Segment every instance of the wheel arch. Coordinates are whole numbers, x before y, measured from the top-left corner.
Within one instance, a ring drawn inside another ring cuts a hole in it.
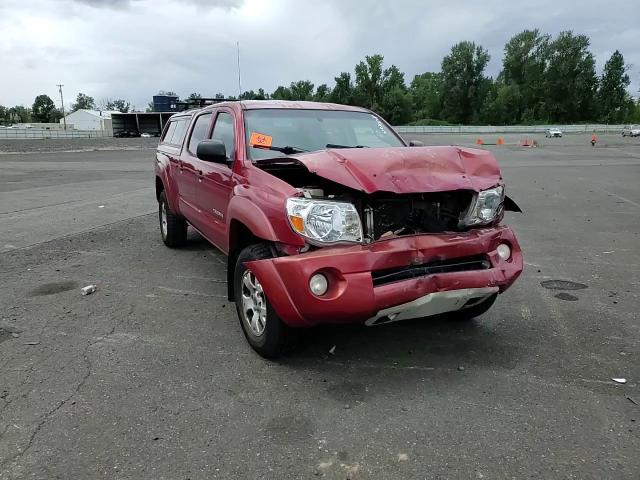
[[[227,296],[229,301],[235,301],[235,295],[234,280],[235,266],[240,252],[245,248],[251,245],[259,243],[269,243],[273,246],[274,238],[264,238],[271,236],[267,235],[261,229],[258,234],[244,222],[236,217],[230,220],[229,229],[229,244],[227,262]],[[275,256],[275,248],[273,247],[274,252]]]

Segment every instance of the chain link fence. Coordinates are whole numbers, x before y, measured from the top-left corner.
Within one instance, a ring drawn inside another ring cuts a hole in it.
[[[61,138],[65,139],[74,138],[98,138],[113,137],[111,131],[103,130],[75,130],[71,129],[67,130],[47,130],[31,128],[27,129],[7,128],[0,128],[0,139],[44,139]]]
[[[467,125],[451,126],[401,126],[393,127],[400,133],[449,134],[481,133],[485,134],[498,133],[544,133],[547,128],[558,128],[564,133],[590,133],[594,132],[601,133],[615,133],[620,134],[625,125],[582,124],[584,125],[536,125],[526,126],[522,125],[506,126],[471,126]]]

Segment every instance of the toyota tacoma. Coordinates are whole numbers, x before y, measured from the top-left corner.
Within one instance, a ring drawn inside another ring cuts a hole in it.
[[[401,320],[443,314],[467,320],[485,312],[522,272],[523,262],[520,248],[512,230],[501,224],[505,210],[521,211],[507,195],[498,164],[490,151],[450,146],[426,147],[417,142],[405,142],[381,116],[362,108],[327,103],[270,101],[225,102],[173,115],[163,130],[155,158],[156,190],[162,239],[168,247],[178,247],[186,241],[188,224],[228,257],[227,286],[229,301],[235,301],[240,325],[250,345],[263,357],[274,358],[289,348],[298,328],[328,323],[359,323],[377,325]]]

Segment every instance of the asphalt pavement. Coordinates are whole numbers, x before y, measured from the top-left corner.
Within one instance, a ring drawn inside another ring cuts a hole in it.
[[[640,140],[605,136],[596,148],[589,147],[587,134],[555,139],[537,137],[539,148],[518,147],[520,137],[509,138],[507,146],[488,146],[500,161],[509,194],[525,211],[505,217],[518,236],[526,261],[524,274],[484,316],[465,324],[426,319],[373,327],[329,327],[308,331],[296,353],[273,363],[254,354],[243,337],[233,304],[225,301],[225,258],[193,232],[186,247],[175,251],[163,247],[158,230],[153,182],[153,150],[146,147],[98,151],[74,144],[52,151],[0,155],[0,468],[0,479],[210,479],[301,479],[594,478],[636,479],[640,477],[640,319],[638,314],[640,275]],[[430,144],[475,144],[476,136],[410,136]],[[81,297],[80,287],[96,283],[96,293]]]

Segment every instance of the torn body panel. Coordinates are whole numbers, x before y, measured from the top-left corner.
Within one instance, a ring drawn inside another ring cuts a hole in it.
[[[298,161],[306,166],[309,171],[334,182],[369,194],[380,191],[401,194],[438,192],[460,190],[480,191],[498,185],[501,181],[500,170],[493,154],[485,150],[446,146],[429,147],[358,149],[332,149],[294,156]]]
[[[324,323],[362,323],[378,315],[380,311],[411,302],[430,293],[467,289],[497,288],[499,292],[505,291],[521,273],[523,266],[521,251],[512,231],[506,227],[494,227],[455,234],[418,235],[381,240],[371,244],[324,248],[293,256],[254,261],[246,264],[257,276],[279,317],[290,326],[309,326]],[[481,255],[489,264],[470,270],[453,269],[424,274],[374,286],[373,277],[379,272],[392,269],[413,268],[418,266]],[[323,273],[329,280],[330,290],[320,298],[309,291],[309,280],[315,273]],[[497,246],[506,243],[511,247],[511,257],[507,260],[501,259],[496,250]]]

